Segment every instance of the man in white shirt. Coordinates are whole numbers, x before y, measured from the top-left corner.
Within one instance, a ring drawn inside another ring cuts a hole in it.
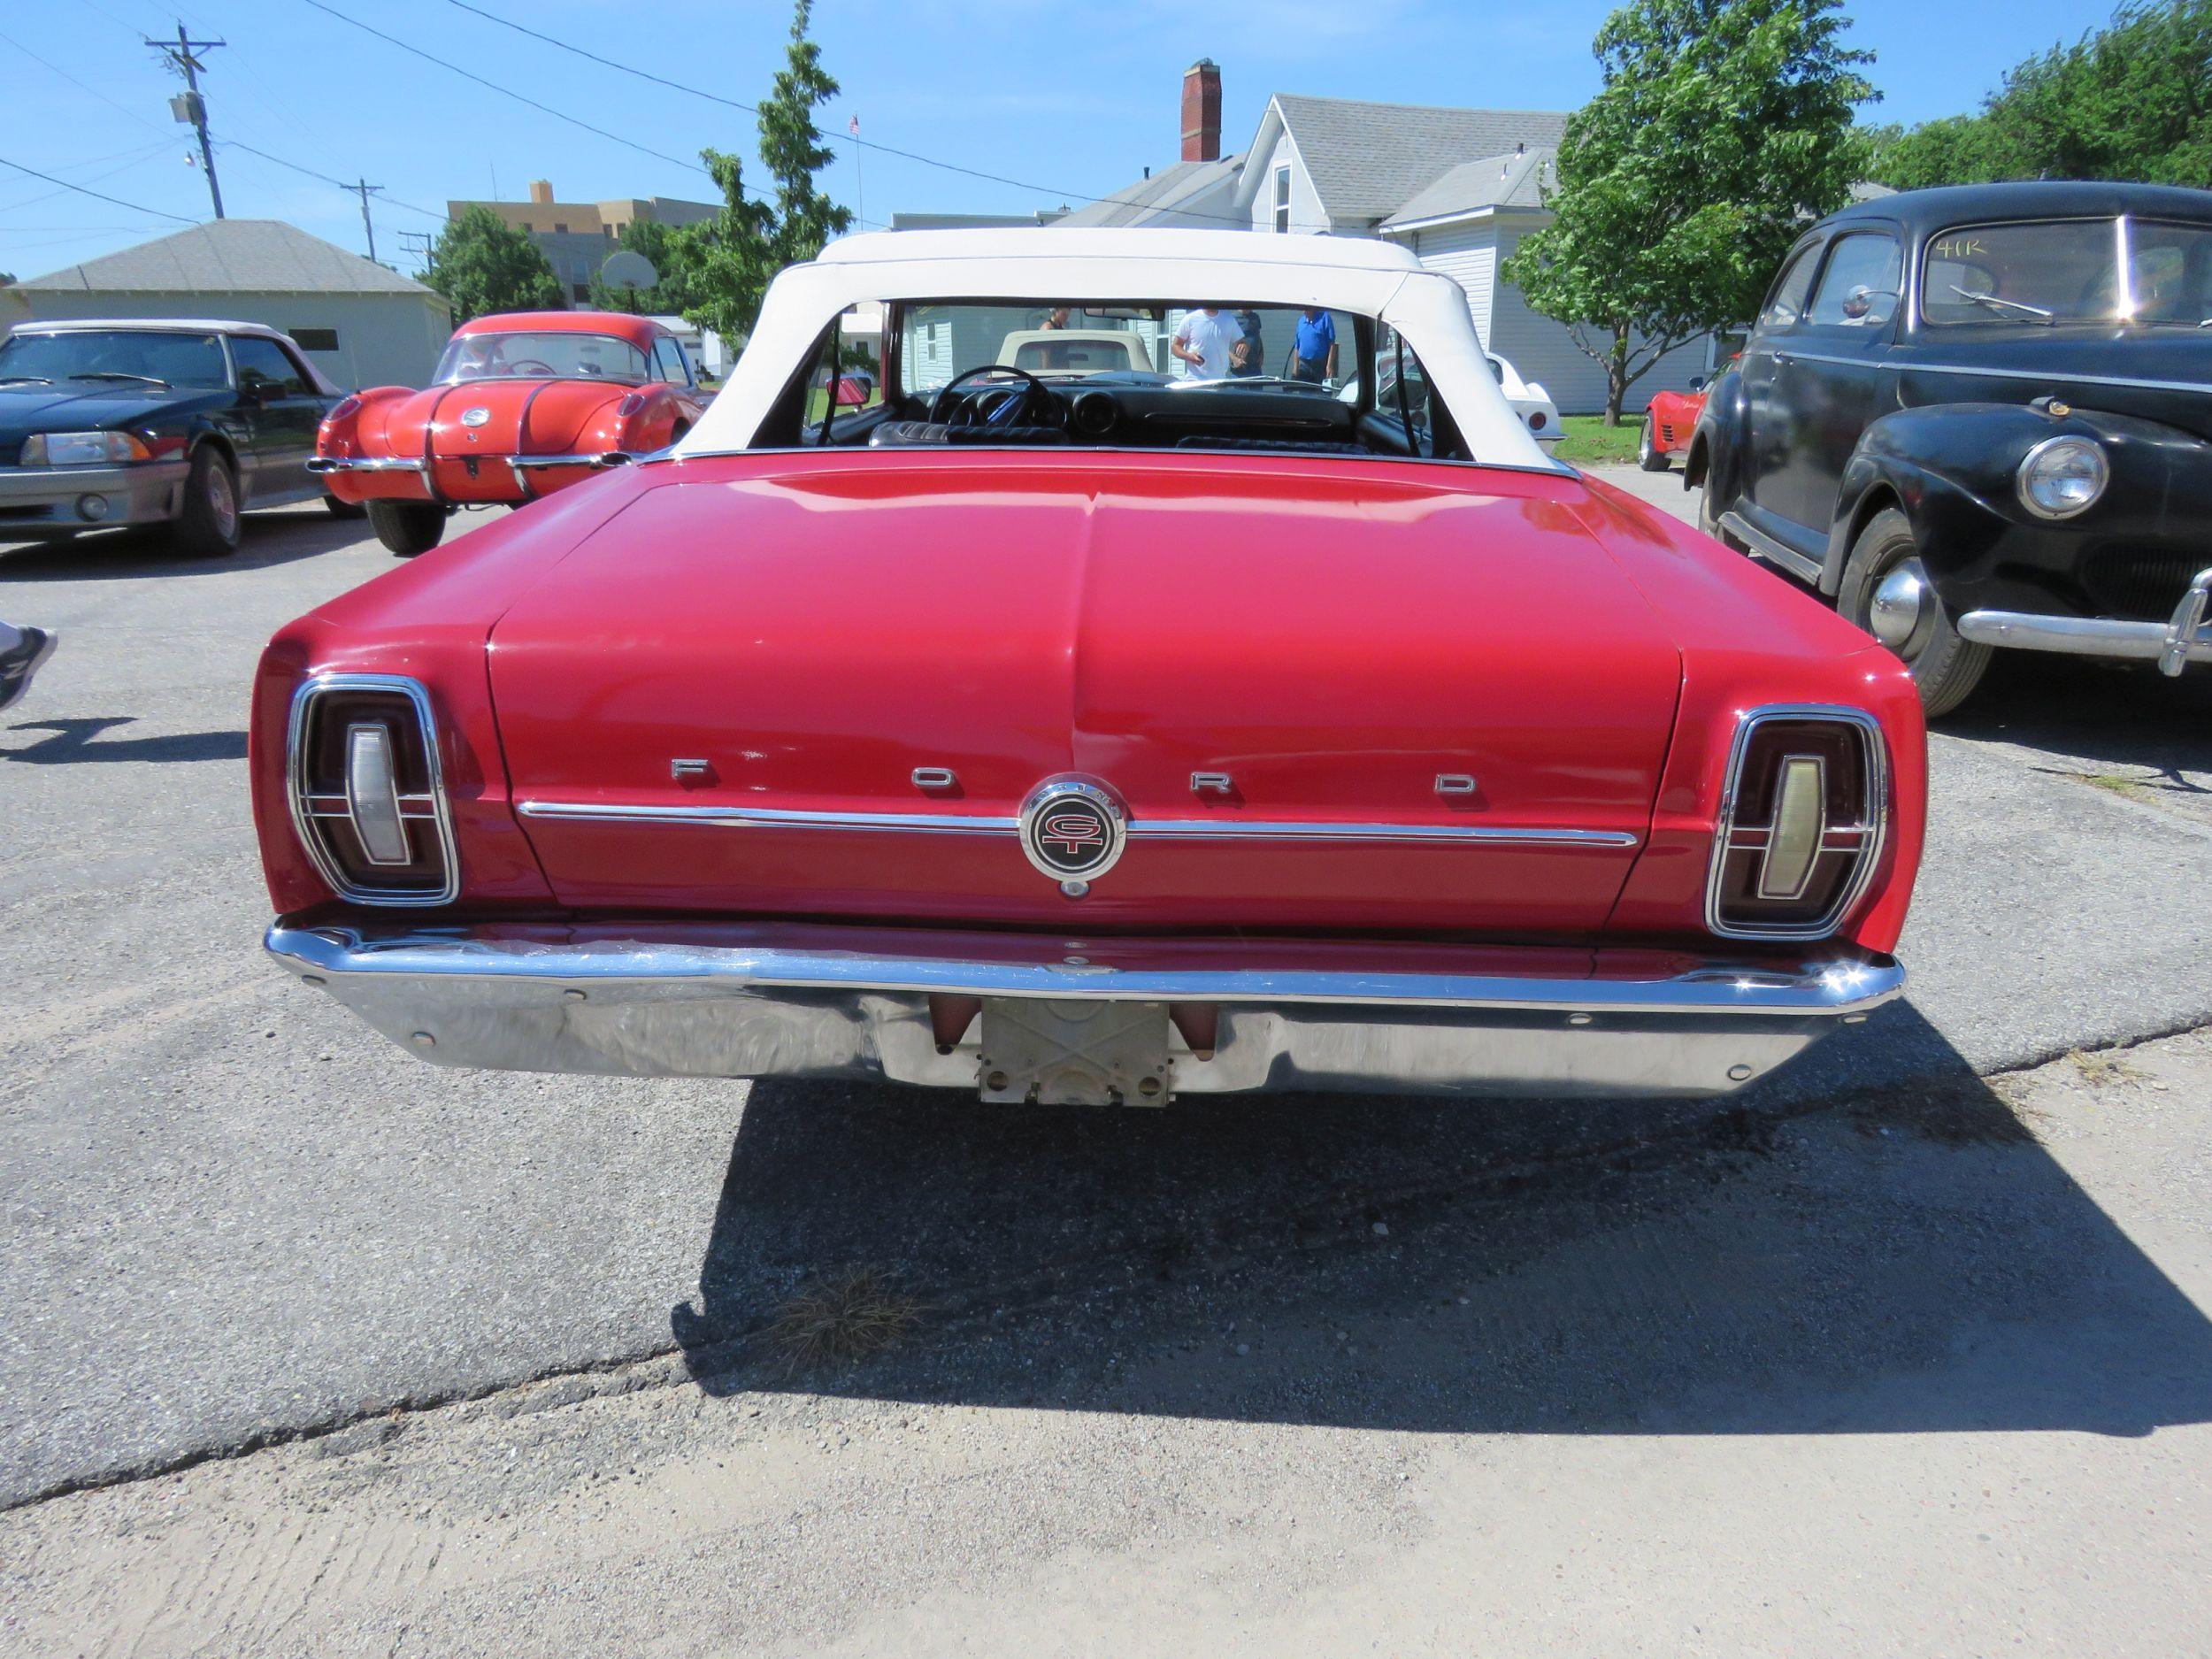
[[[1171,354],[1185,365],[1185,379],[1206,380],[1223,379],[1230,373],[1230,350],[1243,331],[1233,319],[1222,313],[1218,306],[1208,306],[1187,312],[1171,341]]]

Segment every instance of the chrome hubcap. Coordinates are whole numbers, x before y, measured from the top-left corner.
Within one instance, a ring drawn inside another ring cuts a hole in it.
[[[210,467],[208,477],[208,501],[215,525],[227,539],[235,532],[237,515],[234,495],[227,470],[219,465]]]
[[[1907,557],[1885,574],[1878,585],[1870,601],[1868,627],[1877,639],[1901,658],[1910,662],[1926,647],[1939,605],[1928,584],[1924,566],[1916,557]]]

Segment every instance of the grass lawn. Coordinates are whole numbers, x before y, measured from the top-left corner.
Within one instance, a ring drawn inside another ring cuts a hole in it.
[[[1601,416],[1566,416],[1560,419],[1563,434],[1555,451],[1558,459],[1577,465],[1634,462],[1636,458],[1641,415],[1624,412],[1621,426],[1607,428]]]

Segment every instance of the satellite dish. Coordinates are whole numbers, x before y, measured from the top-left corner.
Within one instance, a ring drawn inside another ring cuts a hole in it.
[[[611,254],[600,267],[600,278],[607,287],[614,288],[650,288],[657,285],[657,273],[649,260],[634,250],[623,250]]]

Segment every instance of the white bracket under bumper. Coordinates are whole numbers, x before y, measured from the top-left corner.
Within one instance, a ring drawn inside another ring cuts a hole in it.
[[[1839,1023],[1854,1023],[1903,991],[1904,972],[1893,959],[1834,949],[1819,957],[1694,957],[1683,952],[1238,941],[1123,941],[814,926],[689,924],[292,926],[280,920],[265,942],[279,963],[426,1060],[463,1066],[606,1075],[856,1078],[993,1091],[980,1064],[991,1033],[983,1003],[1143,1004],[1164,1014],[1174,1094],[1277,1089],[1363,1090],[1483,1095],[1714,1095],[1737,1089],[1785,1062]]]
[[[1994,611],[1972,611],[1960,617],[1957,632],[1967,640],[1989,645],[2112,657],[2155,659],[2162,674],[2177,677],[2189,663],[2212,663],[2212,629],[2207,626],[2208,610],[2212,610],[2212,566],[2197,573],[2168,623],[2057,616]]]

